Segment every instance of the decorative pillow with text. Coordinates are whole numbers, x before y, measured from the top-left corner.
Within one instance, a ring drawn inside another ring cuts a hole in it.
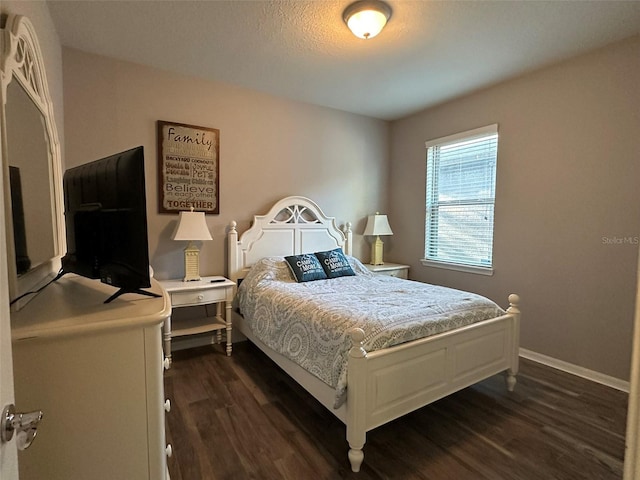
[[[284,257],[296,280],[298,283],[323,279],[327,279],[327,276],[317,257],[313,254],[304,254]]]
[[[322,252],[316,252],[315,254],[323,268],[328,278],[334,278],[344,276],[354,276],[355,274],[348,260],[340,247],[333,250]]]

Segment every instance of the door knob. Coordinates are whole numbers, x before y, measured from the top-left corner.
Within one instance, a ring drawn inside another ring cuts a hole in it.
[[[2,423],[0,437],[3,442],[9,442],[12,438],[15,431],[16,435],[17,448],[20,450],[25,450],[31,445],[37,433],[37,428],[43,416],[43,411],[35,411],[27,413],[16,413],[14,404],[10,404],[5,407],[3,411],[1,421]]]

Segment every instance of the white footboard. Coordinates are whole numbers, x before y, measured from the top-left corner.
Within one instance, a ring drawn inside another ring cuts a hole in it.
[[[364,457],[362,450],[366,439],[366,432],[381,425],[502,371],[507,371],[507,388],[513,390],[518,369],[519,329],[520,312],[517,306],[519,299],[517,295],[510,295],[510,306],[506,315],[448,332],[378,351],[368,353],[363,349],[364,331],[355,328],[350,332],[353,344],[350,354],[348,369],[347,419],[347,440],[350,446],[349,457],[353,471],[358,472]]]

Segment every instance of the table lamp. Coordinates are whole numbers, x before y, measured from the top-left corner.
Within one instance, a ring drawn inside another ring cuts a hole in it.
[[[190,242],[184,250],[185,273],[184,282],[201,280],[199,272],[199,250],[197,246],[192,243],[196,241],[212,240],[212,237],[207,227],[204,212],[194,212],[192,206],[190,211],[183,211],[179,213],[179,218],[175,229],[171,237],[173,240]]]
[[[386,215],[382,215],[377,212],[375,213],[377,214],[368,216],[366,227],[363,235],[376,237],[371,246],[371,265],[380,265],[384,264],[383,259],[383,243],[379,236],[384,235],[394,235],[391,229]]]

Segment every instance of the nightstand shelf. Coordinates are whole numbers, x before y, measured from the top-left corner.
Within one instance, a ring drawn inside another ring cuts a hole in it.
[[[390,263],[385,263],[381,265],[377,265],[365,264],[365,265],[371,272],[377,275],[384,275],[398,277],[396,278],[408,279],[409,265]]]
[[[226,334],[226,353],[229,357],[232,351],[231,332],[232,332],[231,313],[232,301],[235,289],[235,283],[221,276],[212,276],[203,278],[199,281],[165,280],[159,282],[171,298],[172,309],[186,307],[216,305],[216,314],[212,317],[208,316],[186,319],[182,319],[174,324],[171,317],[167,318],[163,328],[164,352],[170,366],[171,360],[171,338],[210,333],[216,333],[216,342],[221,343],[223,329]]]
[[[175,328],[175,323],[171,332],[171,337],[173,338],[181,336],[196,335],[217,331],[221,335],[223,329],[226,329],[226,324],[223,319],[207,317],[201,318],[182,319],[179,324],[179,328]]]

